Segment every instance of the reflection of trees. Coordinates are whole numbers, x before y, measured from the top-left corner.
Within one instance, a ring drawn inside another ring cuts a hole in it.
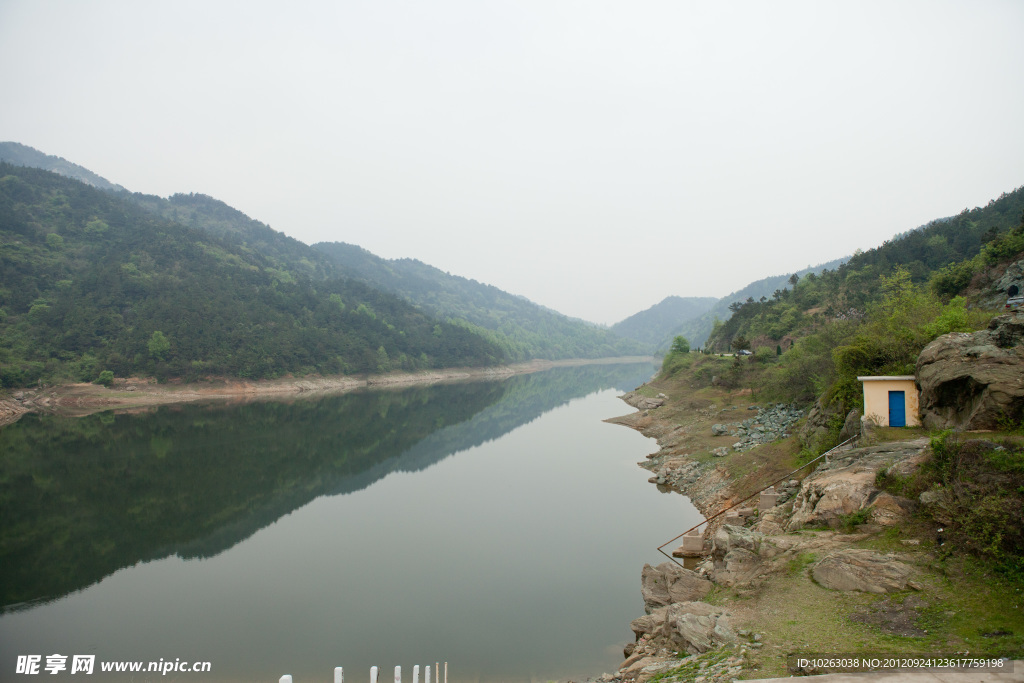
[[[82,418],[28,416],[0,432],[0,588],[3,606],[59,596],[88,585],[127,565],[172,554],[188,557],[214,556],[317,497],[359,491],[393,471],[421,471],[449,455],[498,437],[573,398],[616,383],[638,384],[650,375],[650,366],[584,366],[515,377],[503,382],[466,383],[353,394],[310,401],[250,403],[239,406],[207,405],[166,406],[144,415],[105,413]]]

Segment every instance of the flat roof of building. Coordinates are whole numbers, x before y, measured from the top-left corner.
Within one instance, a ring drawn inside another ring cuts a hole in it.
[[[912,375],[902,375],[900,376],[858,376],[856,380],[863,381],[904,380],[909,381],[915,381],[916,377]]]

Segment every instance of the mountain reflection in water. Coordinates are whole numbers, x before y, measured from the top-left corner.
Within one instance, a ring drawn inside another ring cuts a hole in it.
[[[186,656],[213,662],[214,677],[203,680],[242,680],[258,674],[274,681],[282,673],[322,672],[359,663],[383,636],[387,656],[405,659],[421,648],[436,659],[448,651],[455,680],[558,676],[616,662],[613,642],[597,648],[605,662],[579,661],[571,643],[597,625],[580,625],[578,634],[553,633],[545,637],[551,653],[494,652],[485,625],[473,620],[510,620],[504,628],[516,634],[546,609],[579,611],[566,581],[583,586],[600,579],[609,568],[585,569],[620,544],[622,532],[608,529],[608,548],[590,548],[584,538],[604,538],[604,532],[574,495],[559,492],[574,487],[584,459],[607,442],[618,473],[593,484],[589,498],[621,495],[616,477],[638,482],[654,510],[660,499],[633,462],[649,449],[641,435],[599,421],[630,409],[611,397],[599,416],[573,400],[613,386],[621,392],[642,384],[654,371],[651,365],[582,365],[492,381],[363,392],[290,402],[165,406],[142,414],[99,414],[83,418],[28,416],[0,431],[0,667],[18,655],[79,649],[104,632],[110,643],[101,638],[94,649],[115,649],[124,658]],[[154,614],[163,623],[142,629],[123,623],[139,620],[139,602],[210,610],[208,628],[222,634],[227,627],[236,642],[191,632],[195,618]],[[541,552],[547,519],[559,534],[555,554],[594,576],[560,576],[564,569],[529,564],[531,552]],[[432,636],[365,635],[366,627],[347,623],[352,618],[431,630]],[[657,557],[626,557],[630,585],[622,587],[625,605],[639,602],[639,567]],[[510,434],[544,416],[544,433],[535,445],[507,445]],[[690,507],[680,496],[663,502],[678,511],[668,530],[676,530]],[[528,504],[528,511],[500,510],[503,522],[484,522],[497,500],[505,507]],[[485,578],[459,574],[477,562],[496,574]],[[446,464],[442,480],[425,473],[456,453],[455,468]],[[625,454],[610,441],[630,441],[638,451]],[[166,652],[167,641],[180,641],[186,652]],[[273,623],[277,614],[291,626],[285,635]],[[547,423],[557,413],[574,424]],[[336,659],[360,642],[359,654]],[[157,595],[175,585],[184,595]],[[457,648],[477,649],[482,662]]]

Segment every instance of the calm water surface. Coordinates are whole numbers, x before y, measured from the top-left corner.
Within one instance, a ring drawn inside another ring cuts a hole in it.
[[[412,665],[448,661],[450,681],[538,681],[593,676],[616,668],[631,634],[628,621],[643,614],[639,580],[642,564],[664,559],[654,548],[699,519],[685,497],[658,493],[636,462],[657,448],[653,440],[601,420],[632,410],[616,396],[644,382],[654,370],[648,365],[566,368],[494,382],[411,388],[287,403],[166,407],[143,415],[103,414],[73,420],[30,416],[0,432],[0,583],[5,611],[0,615],[0,680],[14,680],[17,655],[96,654],[96,661],[210,661],[211,673],[161,675],[94,674],[86,680],[274,681],[289,672],[297,682],[331,680],[332,667],[345,666],[348,681],[364,681],[375,664],[386,681],[397,664],[411,681]]]

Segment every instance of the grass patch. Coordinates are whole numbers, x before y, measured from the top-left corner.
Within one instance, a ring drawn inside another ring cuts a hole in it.
[[[804,552],[789,560],[787,567],[787,573],[791,576],[802,574],[809,566],[818,560],[818,556],[814,553]]]
[[[848,533],[852,533],[860,525],[866,523],[870,520],[872,513],[871,508],[863,508],[848,514],[839,516],[839,520],[841,528]]]
[[[679,666],[660,673],[650,679],[650,683],[677,681],[691,681],[704,670],[732,656],[733,652],[723,647],[697,655],[691,655],[682,660],[683,663]]]

